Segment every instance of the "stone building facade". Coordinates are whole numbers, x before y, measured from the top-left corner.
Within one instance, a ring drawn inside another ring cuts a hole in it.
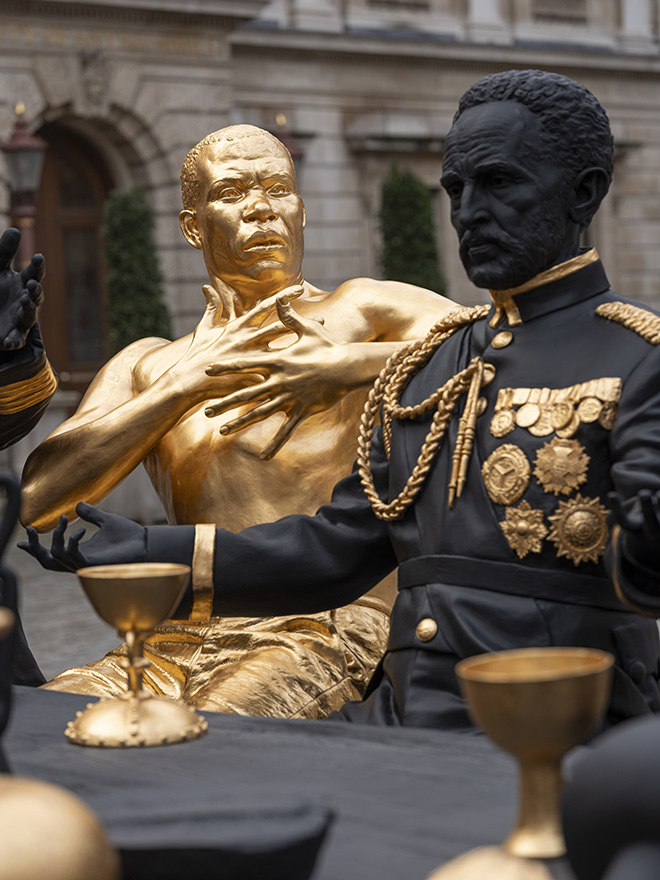
[[[615,183],[587,237],[598,245],[614,286],[622,293],[660,307],[660,0],[0,0],[0,142],[10,137],[15,103],[23,101],[29,128],[49,141],[47,162],[38,202],[37,244],[49,261],[43,324],[48,349],[63,379],[61,401],[40,433],[54,425],[103,360],[103,272],[100,254],[100,212],[109,190],[137,183],[145,190],[156,212],[156,235],[168,303],[177,336],[194,328],[203,307],[204,266],[200,255],[185,242],[178,227],[180,166],[188,149],[209,132],[232,122],[250,122],[276,132],[284,127],[299,148],[299,185],[307,207],[305,276],[328,288],[349,277],[379,275],[378,211],[381,181],[393,161],[416,172],[433,194],[439,243],[449,296],[468,304],[484,299],[464,278],[448,217],[448,202],[438,187],[444,142],[459,95],[481,75],[514,67],[538,67],[569,75],[589,87],[609,111],[617,143]],[[10,221],[10,201],[4,162],[0,159],[0,221]]]

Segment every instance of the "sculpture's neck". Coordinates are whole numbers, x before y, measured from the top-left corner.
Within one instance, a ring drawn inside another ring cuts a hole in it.
[[[232,320],[245,314],[255,307],[260,302],[290,288],[299,288],[299,291],[293,290],[288,294],[292,299],[302,294],[306,283],[300,271],[296,276],[271,283],[259,283],[233,286],[216,277],[211,278],[211,283],[218,293],[222,304],[222,316],[224,320]]]

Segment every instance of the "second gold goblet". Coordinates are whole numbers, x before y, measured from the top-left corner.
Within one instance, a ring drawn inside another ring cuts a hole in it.
[[[455,669],[473,719],[496,744],[517,757],[520,770],[520,796],[518,822],[501,847],[479,848],[456,859],[434,872],[427,880],[480,880],[487,875],[490,880],[550,880],[550,874],[540,860],[560,857],[566,853],[560,818],[560,798],[562,787],[561,760],[568,750],[586,739],[606,710],[610,688],[613,657],[606,652],[581,648],[558,647],[522,649],[475,656],[459,662]]]

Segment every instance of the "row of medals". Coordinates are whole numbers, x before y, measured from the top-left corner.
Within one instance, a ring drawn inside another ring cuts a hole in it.
[[[504,437],[517,426],[528,429],[533,436],[546,436],[554,432],[561,438],[570,438],[576,433],[581,423],[591,423],[597,421],[604,429],[609,430],[614,426],[618,412],[616,403],[609,401],[604,403],[594,397],[585,397],[576,407],[569,401],[558,401],[547,405],[531,402],[524,403],[516,412],[512,407],[505,406],[497,411],[492,418],[490,426],[491,433],[498,438]]]
[[[554,514],[548,517],[550,528],[545,524],[543,510],[533,509],[527,500],[514,507],[529,486],[532,466],[521,448],[513,444],[503,444],[488,457],[482,469],[485,486],[492,501],[507,507],[505,520],[499,523],[511,548],[521,559],[529,553],[540,553],[546,538],[555,545],[558,557],[567,557],[576,565],[586,561],[597,562],[604,552],[608,536],[606,516],[607,511],[598,498],[587,498],[578,493],[570,500],[560,501]],[[573,438],[581,423],[597,422],[606,430],[610,430],[615,423],[618,412],[616,403],[586,396],[577,405],[567,400],[546,403],[526,402],[517,411],[505,404],[491,417],[490,432],[497,438],[504,437],[517,426],[526,429],[534,436],[541,437],[555,432],[556,436],[538,451],[534,463],[534,475],[546,493],[569,496],[586,481],[589,458],[583,446]]]

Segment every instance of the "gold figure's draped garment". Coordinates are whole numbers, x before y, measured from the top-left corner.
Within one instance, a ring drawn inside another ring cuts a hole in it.
[[[363,375],[338,402],[304,420],[272,461],[260,461],[259,455],[277,430],[279,414],[224,437],[219,432],[219,422],[205,416],[205,402],[192,407],[145,452],[144,464],[173,524],[212,524],[234,531],[294,513],[312,513],[329,500],[334,484],[349,472],[355,456],[357,427],[371,381],[402,339],[418,338],[453,305],[443,298],[411,286],[362,279],[344,284],[331,294],[310,288],[295,306],[305,316],[323,315],[327,329],[346,342],[359,344],[360,357],[353,357],[354,370],[361,371],[379,348],[374,333],[383,341],[378,362],[367,383]],[[165,622],[146,642],[145,655],[152,664],[143,677],[147,690],[182,699],[196,708],[245,714],[321,719],[351,700],[360,699],[386,647],[394,585],[393,577],[350,606],[317,614],[269,618],[235,618]],[[72,432],[81,427],[81,443],[96,429],[100,410],[111,411],[121,393],[127,400],[158,383],[190,346],[190,336],[172,343],[145,339],[132,345],[103,368],[75,416],[63,428]],[[97,661],[62,673],[46,685],[47,689],[104,696],[125,691],[124,645]],[[41,460],[35,457],[33,482],[56,479],[56,463],[69,436],[63,431],[48,438],[42,446]],[[40,504],[57,494],[44,481],[34,494]],[[100,485],[105,476],[99,475],[95,498],[101,499],[113,486]],[[126,434],[133,432],[135,422],[127,423]],[[29,510],[23,520],[37,520]],[[44,518],[38,528],[52,528]],[[29,461],[26,484],[30,491]]]
[[[375,667],[384,651],[389,629],[389,609],[387,603],[376,598],[366,597],[361,601],[339,609],[312,615],[265,618],[212,618],[206,622],[186,621],[167,621],[145,642],[145,656],[152,664],[144,673],[145,690],[183,700],[195,708],[228,713],[321,720],[350,700],[360,699]],[[99,661],[63,673],[44,686],[48,689],[104,696],[120,693],[126,689],[126,672],[122,664],[127,649],[122,644]]]

